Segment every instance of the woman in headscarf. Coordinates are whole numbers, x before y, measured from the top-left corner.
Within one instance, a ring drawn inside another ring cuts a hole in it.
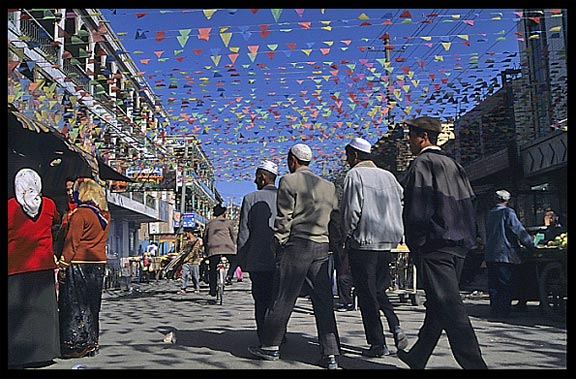
[[[42,195],[42,179],[33,169],[25,168],[18,171],[14,179],[15,197],[8,199],[8,346],[8,366],[12,368],[37,367],[48,365],[60,355],[58,319],[58,309],[54,271],[57,268],[53,251],[52,226],[60,223],[60,216],[53,200]]]
[[[78,205],[69,215],[69,224],[61,257],[58,263],[59,269],[59,295],[58,302],[60,310],[60,350],[63,358],[77,358],[96,355],[99,349],[99,316],[106,260],[106,247],[109,228],[110,216],[104,188],[91,178],[80,178],[75,181],[73,188],[74,199]]]

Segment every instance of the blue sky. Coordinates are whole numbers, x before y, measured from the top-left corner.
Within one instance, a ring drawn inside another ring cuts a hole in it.
[[[256,189],[251,179],[260,159],[270,159],[279,164],[281,174],[286,174],[285,154],[294,143],[308,143],[315,153],[311,167],[321,175],[330,176],[344,164],[343,146],[353,137],[361,136],[374,143],[388,131],[388,125],[421,115],[437,116],[445,120],[453,119],[459,107],[463,111],[471,109],[477,101],[498,88],[498,74],[506,68],[519,68],[517,23],[524,15],[514,9],[255,9],[101,9],[125,49],[125,59],[131,59],[141,72],[140,80],[147,81],[170,114],[170,125],[152,132],[198,137],[216,170],[217,187],[227,201],[240,202],[243,195]],[[387,62],[383,39],[386,32],[390,39]]]

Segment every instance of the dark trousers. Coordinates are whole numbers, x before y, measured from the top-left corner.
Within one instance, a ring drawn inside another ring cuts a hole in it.
[[[220,257],[223,255],[228,259],[229,264],[229,268],[226,274],[226,278],[231,278],[230,273],[232,269],[232,276],[234,271],[233,272],[232,266],[235,270],[235,266],[236,254],[216,254],[211,256],[208,258],[209,262],[209,270],[208,274],[209,282],[209,292],[212,296],[216,294],[217,278],[217,266],[220,260]]]
[[[391,281],[389,266],[391,260],[391,256],[390,252],[384,251],[378,251],[356,250],[351,249],[349,252],[349,259],[352,276],[355,287],[365,332],[367,343],[370,345],[386,345],[383,328],[380,316],[380,310],[385,314],[390,331],[393,332],[400,324],[399,320],[389,299],[386,293]]]
[[[501,262],[487,262],[488,283],[490,299],[491,315],[498,317],[504,317],[508,316],[511,310],[511,304],[517,281],[517,265]]]
[[[350,272],[340,273],[336,270],[338,292],[339,302],[342,305],[349,305],[353,304],[352,293],[353,281],[352,276]]]
[[[452,353],[459,365],[465,369],[487,369],[486,364],[483,360],[476,335],[469,319],[459,291],[459,281],[464,259],[449,253],[434,251],[415,255],[415,261],[421,283],[424,289],[426,297],[425,307],[426,311],[424,322],[418,333],[418,339],[410,351],[411,359],[417,367],[424,368],[437,344],[443,330],[446,332]]]
[[[273,281],[273,277],[274,271],[251,271],[249,276],[251,283],[251,291],[255,306],[255,317],[257,332],[260,343],[262,343],[262,333],[261,331],[265,316],[271,302],[272,296],[271,288]]]
[[[274,274],[274,296],[265,318],[262,330],[262,346],[280,346],[286,330],[287,325],[304,282],[307,278],[311,287],[310,293],[318,335],[321,355],[339,355],[339,339],[333,305],[332,283],[329,276],[328,259],[328,243],[316,243],[308,240],[297,238],[291,238],[283,249],[277,252],[277,268]]]

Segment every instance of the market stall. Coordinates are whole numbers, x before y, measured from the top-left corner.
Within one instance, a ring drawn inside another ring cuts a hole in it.
[[[555,319],[564,319],[566,314],[567,294],[567,233],[563,233],[549,240],[539,240],[542,228],[538,227],[527,229],[536,237],[537,243],[535,250],[523,249],[521,256],[522,261],[521,268],[521,275],[522,285],[518,297],[524,300],[536,300],[540,302],[540,306],[543,311],[551,317]]]

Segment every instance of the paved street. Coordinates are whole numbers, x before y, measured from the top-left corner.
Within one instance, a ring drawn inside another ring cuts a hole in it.
[[[243,282],[226,287],[224,306],[213,304],[205,284],[199,294],[178,295],[179,281],[162,280],[148,284],[132,283],[132,291],[108,290],[104,295],[101,314],[101,353],[94,357],[64,360],[57,359],[54,364],[35,370],[37,374],[43,370],[70,369],[82,364],[87,369],[267,369],[323,369],[316,364],[319,356],[315,324],[310,301],[300,297],[288,326],[287,343],[281,348],[281,360],[272,362],[252,358],[247,351],[248,346],[258,345],[254,329],[253,310],[249,279],[245,278]],[[505,322],[487,320],[488,298],[483,292],[474,294],[462,292],[489,369],[567,369],[567,330],[564,322],[551,320],[540,311],[536,303],[530,302],[526,312],[514,314],[513,318]],[[379,358],[364,358],[360,352],[367,347],[361,322],[360,311],[336,312],[343,351],[338,363],[343,370],[401,369],[408,372],[407,367],[395,355]],[[410,338],[410,347],[414,342],[424,316],[424,306],[399,301],[399,296],[391,295],[403,327]],[[450,351],[447,339],[444,334],[428,365],[428,369],[459,369]],[[392,336],[387,334],[387,343],[394,352]],[[169,342],[171,331],[175,337]],[[566,371],[553,374],[562,375]]]

